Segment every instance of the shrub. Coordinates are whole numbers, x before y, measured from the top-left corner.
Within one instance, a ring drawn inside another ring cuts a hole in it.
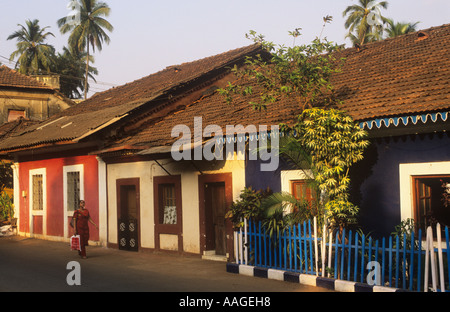
[[[261,208],[261,201],[272,193],[268,188],[266,191],[258,190],[259,191],[254,190],[250,187],[247,187],[242,190],[238,200],[233,202],[230,208],[225,215],[225,217],[230,219],[234,227],[237,228],[243,226],[243,222],[244,218],[249,219],[256,221],[262,219],[263,212]]]

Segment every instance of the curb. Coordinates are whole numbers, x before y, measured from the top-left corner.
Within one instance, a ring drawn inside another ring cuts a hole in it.
[[[372,286],[367,284],[349,281],[335,279],[306,274],[264,268],[238,264],[234,263],[227,263],[226,270],[229,273],[239,274],[247,276],[272,279],[283,281],[324,288],[340,292],[407,292],[407,290],[381,286]]]

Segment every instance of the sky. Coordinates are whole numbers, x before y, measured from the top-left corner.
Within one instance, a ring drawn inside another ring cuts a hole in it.
[[[288,32],[301,27],[302,36],[296,40],[296,44],[307,44],[320,34],[323,24],[322,18],[328,14],[334,18],[326,27],[322,36],[336,43],[349,45],[346,35],[342,13],[347,6],[356,4],[359,0],[228,0],[224,1],[208,0],[158,0],[104,0],[112,10],[108,19],[115,29],[109,35],[112,41],[100,51],[95,51],[95,66],[98,70],[97,83],[91,82],[91,94],[98,92],[142,78],[170,66],[192,61],[252,44],[244,35],[251,30],[264,35],[267,40],[279,44],[292,45],[293,39]],[[16,48],[16,42],[6,38],[19,28],[18,24],[24,24],[27,19],[39,19],[41,27],[50,26],[47,30],[55,34],[48,41],[59,53],[67,43],[68,35],[62,35],[55,22],[69,13],[67,6],[70,0],[0,0],[0,62],[12,69],[15,65],[8,60],[11,54]],[[450,0],[388,0],[388,9],[381,11],[383,15],[400,22],[420,22],[417,29],[424,29],[450,23]]]

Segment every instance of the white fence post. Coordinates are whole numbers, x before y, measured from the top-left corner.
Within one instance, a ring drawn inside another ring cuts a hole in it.
[[[239,258],[241,265],[243,262],[243,244],[242,239],[243,241],[242,234],[242,227],[240,227],[239,230]]]
[[[430,225],[427,229],[426,244],[425,266],[424,287],[424,292],[428,292],[429,268],[430,258],[431,256],[431,265],[432,281],[433,291],[437,291],[437,285],[436,278],[437,280],[436,271],[436,261],[433,244],[433,235],[431,226]]]
[[[326,249],[326,225],[324,221],[322,236],[321,254],[322,264],[322,277],[326,276],[325,275],[325,267]]]
[[[445,292],[444,270],[443,261],[442,249],[441,242],[441,227],[439,223],[438,222],[436,226],[437,236],[438,251],[439,263],[440,278],[441,290],[443,292]]]
[[[317,277],[319,273],[318,270],[318,241],[317,224],[317,219],[318,218],[314,217],[314,228],[315,246],[315,265],[316,275]]]
[[[330,229],[328,233],[329,237],[329,242],[328,259],[328,267],[331,268],[331,264],[332,250],[332,245],[333,239],[332,230]],[[329,271],[327,276],[330,277],[330,274]]]
[[[247,247],[248,241],[247,224],[247,220],[248,219],[244,218],[244,262],[245,260],[244,264],[247,265],[248,265],[248,245]]]
[[[234,241],[233,239],[234,246],[235,258],[237,263],[238,263],[239,257],[239,246],[238,235],[238,231],[234,230]]]

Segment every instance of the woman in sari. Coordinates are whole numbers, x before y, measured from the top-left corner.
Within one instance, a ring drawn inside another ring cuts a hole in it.
[[[81,199],[80,204],[80,208],[74,212],[73,218],[75,219],[75,234],[80,236],[80,243],[81,251],[78,252],[80,256],[85,259],[86,257],[86,246],[88,246],[89,234],[89,226],[88,222],[92,223],[98,230],[98,227],[91,218],[89,212],[85,207],[85,201]]]

